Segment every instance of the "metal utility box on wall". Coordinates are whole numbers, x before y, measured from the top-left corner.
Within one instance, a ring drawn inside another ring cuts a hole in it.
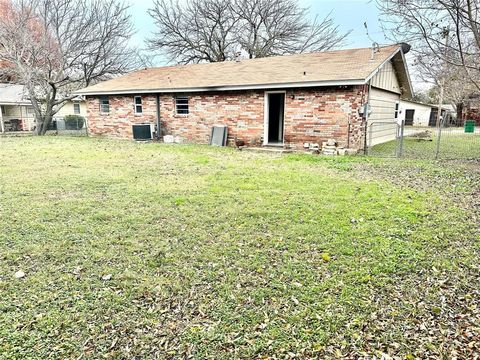
[[[154,129],[153,124],[146,123],[146,124],[132,124],[133,139],[136,140],[140,141],[151,140],[153,139],[153,135]]]

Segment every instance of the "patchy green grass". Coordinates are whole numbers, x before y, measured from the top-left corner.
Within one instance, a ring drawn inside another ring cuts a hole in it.
[[[478,244],[475,224],[465,211],[435,192],[400,186],[393,178],[377,175],[374,169],[388,163],[365,158],[327,158],[304,155],[276,156],[200,146],[174,146],[82,138],[45,137],[41,138],[0,138],[0,358],[187,358],[295,358],[379,356],[386,353],[403,358],[425,355],[447,356],[459,346],[445,346],[447,334],[433,327],[436,318],[445,328],[442,315],[457,307],[446,304],[445,298],[464,296],[463,306],[471,307],[478,278]],[[455,279],[455,289],[445,295],[444,278]],[[458,351],[464,356],[478,350],[477,344]],[[414,338],[422,333],[424,324],[429,325],[424,338]],[[478,312],[470,311],[471,320],[478,321]],[[477,335],[474,325],[469,325],[469,332]],[[19,269],[26,275],[16,279]],[[404,162],[402,169],[414,166]]]
[[[472,133],[462,133],[462,128],[446,128],[441,131],[438,159],[480,159],[480,132]],[[407,158],[434,159],[437,151],[437,133],[435,128],[427,129],[431,134],[431,138],[420,138],[413,136],[405,136],[403,143],[403,156]],[[399,146],[398,140],[388,142],[376,145],[369,150],[371,155],[377,155],[394,157]]]

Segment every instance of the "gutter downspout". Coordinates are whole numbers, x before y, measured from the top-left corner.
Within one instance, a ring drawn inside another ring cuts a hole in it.
[[[160,111],[160,97],[158,93],[156,96],[156,106],[157,116],[156,120],[157,132],[157,140],[160,141],[161,137],[161,130]]]
[[[369,80],[368,83],[368,88],[367,101],[365,105],[364,116],[365,120],[365,124],[364,143],[364,154],[368,156],[368,148],[367,144],[368,140],[368,124],[369,110],[370,104],[371,84],[371,80]]]

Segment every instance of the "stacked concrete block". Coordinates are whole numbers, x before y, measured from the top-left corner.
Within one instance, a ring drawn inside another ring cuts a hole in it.
[[[325,155],[337,155],[337,142],[333,139],[328,139],[327,141],[322,144],[322,154]]]

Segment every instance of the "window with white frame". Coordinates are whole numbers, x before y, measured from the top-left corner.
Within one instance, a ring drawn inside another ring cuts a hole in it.
[[[142,103],[142,97],[140,96],[135,96],[134,99],[134,110],[136,114],[141,114],[143,112]]]
[[[80,114],[80,104],[78,103],[73,103],[74,114]]]
[[[178,96],[175,98],[176,114],[181,115],[188,115],[189,113],[189,98],[186,96]]]
[[[110,108],[109,105],[109,98],[107,97],[101,97],[100,100],[100,112],[105,113],[109,113]]]
[[[33,106],[28,106],[27,109],[27,115],[29,116],[33,116],[34,114],[34,110]]]

